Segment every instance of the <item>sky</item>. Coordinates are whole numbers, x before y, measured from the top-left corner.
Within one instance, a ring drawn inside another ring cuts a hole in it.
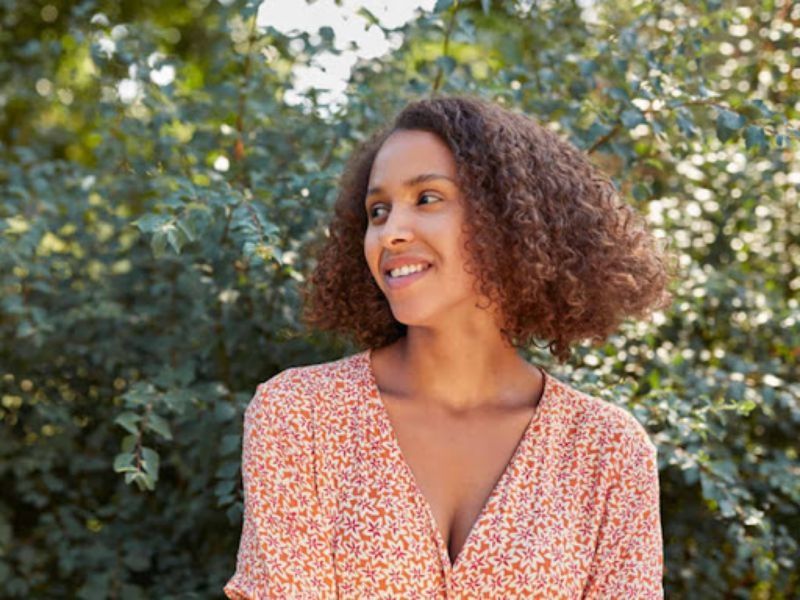
[[[351,70],[358,58],[372,59],[397,49],[402,45],[403,39],[399,32],[390,32],[388,38],[380,27],[370,24],[367,19],[357,14],[359,8],[364,7],[374,14],[384,27],[390,29],[398,28],[419,15],[418,10],[431,11],[437,0],[342,0],[342,6],[337,6],[333,0],[317,0],[310,4],[303,0],[265,0],[258,8],[257,27],[271,26],[285,34],[296,34],[305,31],[315,35],[322,26],[330,26],[334,32],[334,47],[342,53],[321,52],[313,57],[309,66],[299,66],[294,69],[295,83],[294,90],[286,94],[285,101],[290,104],[303,104],[305,92],[312,87],[325,91],[319,94],[320,103],[337,106],[347,102],[344,92]],[[358,48],[351,48],[351,42],[355,42]]]
[[[260,29],[269,25],[286,34],[296,34],[305,31],[315,36],[321,26],[330,26],[334,32],[334,47],[342,53],[321,52],[313,57],[309,66],[299,65],[294,69],[294,90],[287,93],[284,100],[289,104],[306,104],[305,93],[312,87],[320,90],[319,97],[320,103],[334,108],[346,102],[345,89],[351,70],[358,58],[372,59],[399,48],[404,41],[400,32],[389,32],[388,37],[379,26],[370,24],[366,18],[357,14],[360,7],[367,8],[380,22],[384,28],[395,29],[418,17],[420,9],[426,13],[433,10],[437,0],[341,0],[341,6],[337,6],[334,0],[270,0],[264,0],[259,7],[256,24]],[[592,20],[596,17],[593,7],[595,0],[578,0],[578,4],[583,8],[583,19]],[[303,49],[302,41],[298,39],[298,51]],[[355,42],[357,48],[351,48],[351,42]]]

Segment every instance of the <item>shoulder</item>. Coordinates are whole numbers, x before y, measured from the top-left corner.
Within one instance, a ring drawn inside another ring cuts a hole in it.
[[[310,417],[312,411],[323,400],[328,397],[333,387],[354,383],[359,373],[357,364],[360,354],[355,354],[326,362],[288,367],[258,385],[255,393],[246,410],[251,415],[265,411],[282,414],[286,416],[294,415]]]
[[[646,461],[656,456],[657,449],[644,425],[627,409],[620,405],[582,391],[559,380],[557,386],[562,400],[558,405],[558,419],[567,431],[584,438],[590,438],[590,447],[601,454],[613,465],[619,466],[632,460]]]

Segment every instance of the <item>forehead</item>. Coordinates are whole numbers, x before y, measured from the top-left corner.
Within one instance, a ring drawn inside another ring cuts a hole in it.
[[[430,132],[417,130],[400,130],[392,133],[384,142],[375,157],[370,175],[370,184],[379,184],[394,181],[404,181],[414,175],[425,172],[436,172],[456,179],[457,167],[454,156],[445,142],[438,136]]]

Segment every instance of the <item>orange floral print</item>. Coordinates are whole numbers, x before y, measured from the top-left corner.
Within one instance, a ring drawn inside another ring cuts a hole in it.
[[[643,426],[626,410],[575,389],[545,371],[545,388],[539,404],[514,453],[487,500],[455,561],[451,561],[430,507],[400,449],[372,371],[370,349],[329,363],[287,368],[259,386],[245,413],[242,459],[245,510],[235,573],[223,588],[229,599],[511,599],[662,599],[663,545],[660,519],[657,450]]]

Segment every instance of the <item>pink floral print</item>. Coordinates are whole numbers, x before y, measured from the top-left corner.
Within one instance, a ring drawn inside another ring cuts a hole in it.
[[[546,372],[543,396],[514,453],[487,500],[455,561],[451,561],[430,507],[401,451],[371,369],[371,349],[331,362],[286,369],[260,385],[245,412],[242,460],[245,511],[235,573],[223,588],[229,599],[476,599],[499,598],[583,599],[662,599],[663,552],[656,448],[642,425],[626,410],[577,390]]]

